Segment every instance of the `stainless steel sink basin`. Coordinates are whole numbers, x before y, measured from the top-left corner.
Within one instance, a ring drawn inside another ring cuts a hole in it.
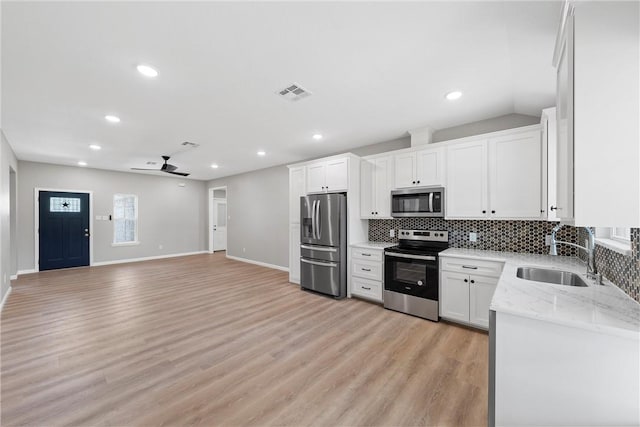
[[[586,287],[588,286],[580,276],[574,273],[565,271],[528,267],[519,267],[517,270],[517,277],[522,279],[562,285],[582,287]]]

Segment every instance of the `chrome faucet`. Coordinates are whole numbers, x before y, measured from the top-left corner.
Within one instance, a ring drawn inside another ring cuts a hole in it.
[[[562,244],[574,247],[585,251],[588,257],[587,264],[587,276],[595,280],[596,284],[602,285],[602,276],[598,273],[595,261],[595,238],[592,230],[588,227],[584,227],[588,234],[588,241],[586,247],[564,241],[559,241],[555,238],[557,233],[563,226],[563,224],[558,224],[552,229],[549,254],[556,256],[557,254],[557,245]]]

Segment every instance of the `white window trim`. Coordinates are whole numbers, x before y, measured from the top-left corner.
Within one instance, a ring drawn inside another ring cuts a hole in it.
[[[596,230],[596,244],[621,254],[625,256],[631,256],[632,252],[631,245],[631,241],[629,241],[618,238],[613,237],[612,228],[602,227],[598,227]]]
[[[140,244],[138,233],[139,212],[138,211],[138,196],[134,194],[130,194],[116,193],[113,197],[113,205],[115,208],[115,201],[116,197],[133,197],[135,205],[135,238],[136,240],[128,242],[115,242],[116,235],[115,220],[115,213],[114,211],[113,225],[112,242],[111,247],[128,246],[134,246]]]

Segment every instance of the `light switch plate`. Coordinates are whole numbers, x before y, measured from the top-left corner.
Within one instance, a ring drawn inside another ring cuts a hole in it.
[[[469,235],[469,241],[472,242],[476,242],[477,240],[477,233],[473,232],[470,232]]]

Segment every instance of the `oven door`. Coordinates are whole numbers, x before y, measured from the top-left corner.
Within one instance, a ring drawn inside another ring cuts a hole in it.
[[[438,301],[438,292],[439,284],[437,256],[414,255],[390,252],[385,252],[385,275],[384,286],[385,290]]]

